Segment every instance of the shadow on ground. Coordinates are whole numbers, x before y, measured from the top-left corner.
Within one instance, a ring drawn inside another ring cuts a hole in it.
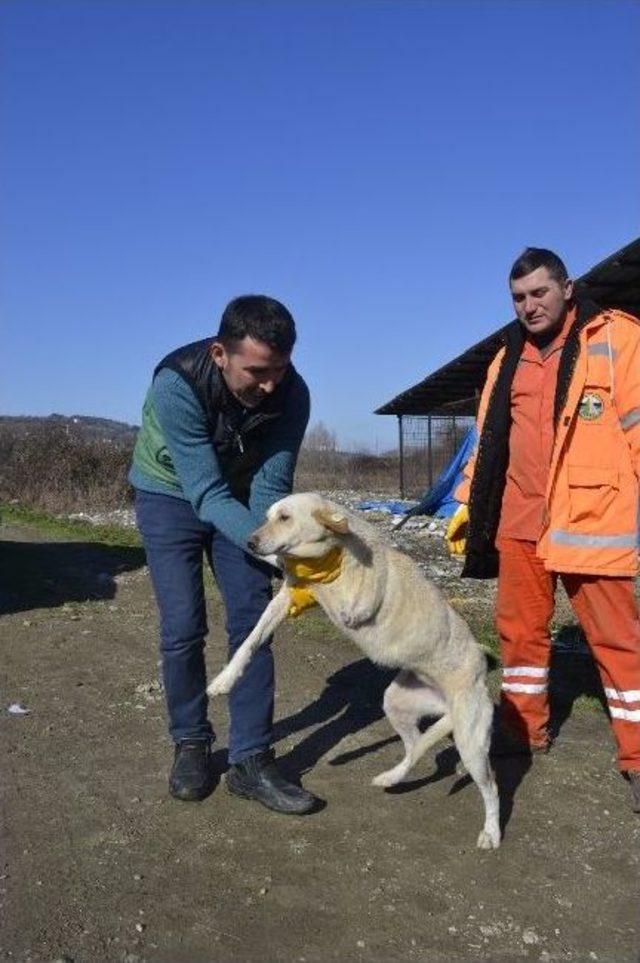
[[[316,700],[297,713],[278,721],[275,727],[275,741],[280,741],[290,735],[309,727],[317,727],[289,753],[281,759],[287,770],[302,774],[308,771],[347,736],[355,734],[383,716],[382,702],[384,691],[396,673],[379,668],[367,659],[360,659],[344,667],[327,678],[325,687]],[[353,758],[376,749],[398,737],[391,736],[386,740],[347,755]],[[335,764],[348,760],[338,757],[331,762]]]
[[[382,702],[384,691],[396,673],[381,669],[364,658],[345,666],[328,678],[324,689],[316,700],[296,714],[281,720],[276,724],[275,739],[279,741],[296,732],[313,726],[313,731],[290,752],[280,759],[290,776],[300,776],[309,771],[320,759],[329,754],[345,738],[362,730],[383,716]],[[550,674],[551,731],[555,739],[569,716],[577,699],[583,696],[599,699],[606,712],[606,701],[596,666],[586,644],[575,644],[579,627],[568,625],[558,633],[552,650]],[[501,824],[503,832],[511,817],[518,788],[531,766],[531,758],[526,756],[511,756],[492,759],[501,798]],[[459,757],[454,744],[443,746],[435,757],[436,768],[426,776],[406,781],[386,791],[397,794],[409,793],[459,773]],[[340,754],[330,759],[331,765],[344,765],[400,740],[392,733],[388,737]],[[462,775],[452,785],[450,793],[455,794],[470,783],[469,775]],[[497,660],[489,655],[489,669],[494,670],[498,665]],[[424,728],[434,720],[424,720]]]
[[[317,699],[298,713],[281,720],[276,724],[275,737],[277,742],[307,727],[317,727],[290,752],[279,760],[290,777],[296,779],[311,769],[321,758],[329,754],[343,739],[364,729],[384,715],[382,704],[384,692],[396,673],[376,666],[366,659],[361,659],[346,666],[329,677],[325,688]],[[471,778],[459,769],[459,756],[454,744],[444,744],[435,756],[435,769],[423,777],[408,780],[385,791],[391,794],[408,794],[448,777],[458,775],[449,792],[452,796],[470,784]],[[530,759],[524,758],[497,760],[495,766],[501,801],[501,823],[503,831],[511,816],[516,791],[531,764]],[[329,760],[331,765],[338,766],[348,764],[399,740],[391,731],[388,737],[339,754]],[[424,719],[422,729],[433,723],[434,719]],[[497,662],[491,657],[489,667],[494,668]]]
[[[551,712],[550,729],[553,738],[556,738],[572,712],[574,704],[578,698],[585,696],[599,701],[605,713],[607,713],[607,703],[602,684],[596,665],[579,626],[575,624],[566,624],[556,633],[552,647],[549,677],[550,705]]]
[[[70,542],[43,543],[1,540],[0,545],[0,614],[61,606],[66,603],[113,599],[116,592],[116,576],[140,568],[146,563],[143,548],[112,546],[100,543]]]

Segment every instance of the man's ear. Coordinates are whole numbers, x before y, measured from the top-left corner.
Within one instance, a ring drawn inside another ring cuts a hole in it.
[[[323,526],[334,533],[343,535],[349,533],[350,530],[347,518],[343,515],[337,512],[332,512],[326,509],[315,509],[312,513],[313,517]]]
[[[566,279],[564,286],[563,297],[566,302],[570,301],[573,296],[574,292],[574,282],[570,279]]]
[[[219,369],[223,370],[226,365],[227,357],[227,353],[222,343],[214,340],[210,349],[211,356],[214,362]]]

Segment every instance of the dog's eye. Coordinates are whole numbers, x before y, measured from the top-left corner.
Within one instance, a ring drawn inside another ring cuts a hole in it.
[[[281,513],[280,516],[280,520],[283,521],[287,521],[291,518],[290,517],[289,515],[285,513]]]

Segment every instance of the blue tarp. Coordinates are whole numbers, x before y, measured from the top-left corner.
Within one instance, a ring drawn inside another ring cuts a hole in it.
[[[456,453],[437,479],[432,487],[418,504],[413,506],[405,502],[391,501],[363,501],[356,506],[361,510],[371,510],[384,511],[400,515],[404,514],[407,518],[416,515],[427,515],[444,518],[450,517],[459,505],[452,495],[462,479],[463,469],[475,446],[477,437],[476,427],[474,425],[465,436]]]
[[[387,512],[396,515],[401,515],[406,513],[410,510],[415,507],[415,503],[410,503],[399,501],[377,501],[363,501],[357,504],[357,508],[363,511],[374,510],[372,511]]]
[[[476,427],[474,425],[465,436],[455,455],[436,480],[432,488],[428,491],[415,509],[411,510],[411,514],[429,515],[439,517],[450,517],[460,504],[453,498],[453,493],[462,479],[464,468],[475,446],[477,437]]]

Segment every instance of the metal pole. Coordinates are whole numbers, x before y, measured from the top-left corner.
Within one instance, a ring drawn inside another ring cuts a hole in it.
[[[430,491],[433,484],[433,469],[432,446],[432,417],[429,413],[427,417],[428,423],[428,487]]]
[[[405,498],[404,485],[404,455],[403,432],[402,415],[398,415],[399,443],[399,482],[400,498]]]

